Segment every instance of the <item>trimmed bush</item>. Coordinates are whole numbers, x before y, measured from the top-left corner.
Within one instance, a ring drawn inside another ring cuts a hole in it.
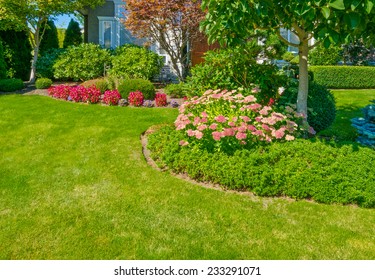
[[[35,87],[38,89],[45,89],[49,88],[52,84],[52,80],[47,78],[41,78],[37,79],[35,83]]]
[[[118,89],[118,90],[121,95],[123,99],[128,99],[129,93],[132,92],[138,91],[142,92],[145,99],[150,100],[154,100],[155,96],[155,88],[153,84],[150,81],[142,79],[128,79],[130,80],[125,80],[119,84]]]
[[[314,82],[309,82],[309,89],[307,105],[308,109],[308,123],[313,127],[316,132],[322,131],[332,125],[335,119],[336,115],[336,105],[334,96],[331,91],[327,89],[327,87],[318,84]],[[287,89],[279,100],[278,103],[279,106],[283,106],[292,104],[296,104],[297,100],[298,91],[297,87],[292,87]]]
[[[0,91],[5,92],[11,92],[23,89],[24,88],[24,84],[22,80],[20,79],[3,79],[5,80],[0,80]]]
[[[248,190],[260,196],[286,196],[298,199],[312,199],[318,202],[326,203],[357,204],[362,207],[375,208],[375,174],[371,163],[375,163],[375,153],[370,148],[363,148],[356,144],[350,144],[341,146],[317,140],[299,140],[283,143],[276,143],[267,146],[255,148],[251,150],[240,150],[231,155],[220,152],[212,153],[198,147],[182,146],[177,142],[182,132],[168,126],[149,136],[148,141],[148,147],[151,151],[152,158],[162,167],[167,167],[177,173],[187,173],[190,177],[199,181],[210,182],[222,185],[225,189]]]
[[[98,45],[90,43],[86,43],[78,46],[70,46],[64,53],[60,55],[56,61],[53,66],[55,78],[59,79],[72,80],[78,81],[79,80],[89,80],[97,78],[103,76],[104,70],[104,65],[110,63],[110,55],[108,50],[103,49]]]
[[[326,48],[321,44],[317,46],[309,53],[309,61],[310,65],[337,65],[341,58],[340,52],[342,51],[342,48],[337,46],[331,46],[328,48]]]
[[[96,79],[83,82],[85,83],[80,84],[85,87],[89,87],[94,86],[98,89],[99,89],[102,94],[104,94],[105,91],[110,90],[112,89],[109,84],[106,78],[100,78],[98,79]]]
[[[119,47],[115,51],[115,53],[112,59],[112,67],[109,72],[110,75],[122,78],[123,79],[131,79],[140,78],[150,80],[155,76],[160,73],[163,63],[162,57],[151,51],[143,47],[136,46],[132,45],[127,45]]]
[[[314,80],[319,84],[325,85],[329,88],[346,89],[364,89],[375,88],[375,67],[359,66],[312,66],[309,68],[314,74]]]

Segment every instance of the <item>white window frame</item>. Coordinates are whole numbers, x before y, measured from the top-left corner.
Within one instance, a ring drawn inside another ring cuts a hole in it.
[[[117,44],[116,43],[116,31],[117,27],[115,23],[116,23],[116,20],[112,17],[102,17],[98,16],[99,24],[99,43],[100,45],[105,47],[104,43],[104,24],[109,22],[111,25],[111,43],[110,47],[113,48],[115,48]]]

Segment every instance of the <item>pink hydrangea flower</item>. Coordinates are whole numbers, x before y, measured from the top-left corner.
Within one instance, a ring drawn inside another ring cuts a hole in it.
[[[248,95],[250,96],[245,97],[244,101],[245,103],[249,103],[256,102],[257,99],[252,95]]]
[[[209,115],[205,112],[202,112],[201,115],[203,118],[207,118],[208,116]]]
[[[245,122],[249,122],[251,119],[247,116],[240,116],[241,119]]]
[[[223,132],[223,135],[226,136],[233,136],[235,135],[235,131],[231,128],[225,128]]]
[[[241,140],[248,138],[247,137],[246,133],[238,132],[237,131],[236,138],[236,139]]]
[[[195,131],[195,137],[198,139],[202,139],[203,135],[204,134],[200,131]]]
[[[280,139],[284,137],[285,133],[285,128],[283,127],[277,130],[272,133],[273,135],[276,139]]]
[[[215,119],[217,122],[224,123],[226,122],[226,118],[224,116],[220,115],[215,118]]]
[[[216,130],[217,128],[217,124],[215,123],[212,124],[208,127],[212,130]]]
[[[214,132],[212,132],[213,139],[216,141],[219,141],[221,138],[221,133],[216,131]]]
[[[228,125],[232,127],[236,126],[234,122],[228,122]]]
[[[207,125],[199,125],[198,128],[199,131],[202,131],[206,129],[207,127]]]
[[[201,121],[202,120],[198,117],[195,117],[194,120],[193,125],[195,125],[195,126],[199,124]]]
[[[189,142],[185,141],[186,140],[181,140],[179,143],[180,146],[185,146],[189,145]]]
[[[195,131],[194,131],[191,129],[187,130],[186,132],[189,137],[191,137],[195,136]]]

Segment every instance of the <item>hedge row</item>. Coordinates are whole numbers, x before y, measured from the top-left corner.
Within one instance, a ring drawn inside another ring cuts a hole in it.
[[[178,173],[187,173],[190,177],[200,181],[210,182],[219,184],[229,189],[244,190],[249,190],[260,196],[287,196],[299,199],[312,199],[318,202],[327,203],[356,204],[362,207],[375,208],[375,175],[373,168],[375,161],[375,153],[371,149],[359,147],[356,143],[341,146],[316,140],[298,140],[285,143],[276,143],[264,147],[260,147],[250,150],[241,150],[232,155],[221,153],[210,153],[197,147],[181,147],[178,142],[179,132],[170,127],[165,127],[148,137],[152,157],[162,167],[168,166],[172,170]]]
[[[375,88],[375,67],[357,66],[312,66],[308,69],[314,74],[314,81],[319,84],[327,86],[328,88],[351,89],[364,89]]]

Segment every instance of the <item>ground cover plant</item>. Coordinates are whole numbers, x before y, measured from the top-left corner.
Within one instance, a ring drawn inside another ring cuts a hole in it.
[[[167,166],[177,173],[186,173],[196,180],[217,183],[228,189],[249,190],[260,196],[287,196],[300,199],[306,198],[325,203],[357,204],[363,207],[375,208],[375,179],[373,169],[375,154],[372,149],[364,148],[354,142],[338,145],[333,142],[320,141],[316,139],[309,140],[305,139],[296,140],[297,137],[310,128],[301,127],[296,113],[290,107],[286,108],[286,115],[273,111],[272,107],[259,105],[253,95],[245,97],[232,91],[208,91],[200,98],[193,98],[181,106],[180,113],[175,122],[175,127],[166,127],[151,135],[149,146],[153,152],[152,156],[163,167]],[[355,166],[355,172],[351,172]]]
[[[303,200],[297,201],[275,198],[270,199],[204,188],[155,170],[148,166],[141,153],[140,134],[153,125],[174,122],[179,111],[172,109],[153,109],[88,106],[79,103],[63,102],[40,96],[0,95],[0,259],[371,259],[375,259],[374,210],[347,206],[318,204]],[[338,109],[346,107],[343,103]]]

